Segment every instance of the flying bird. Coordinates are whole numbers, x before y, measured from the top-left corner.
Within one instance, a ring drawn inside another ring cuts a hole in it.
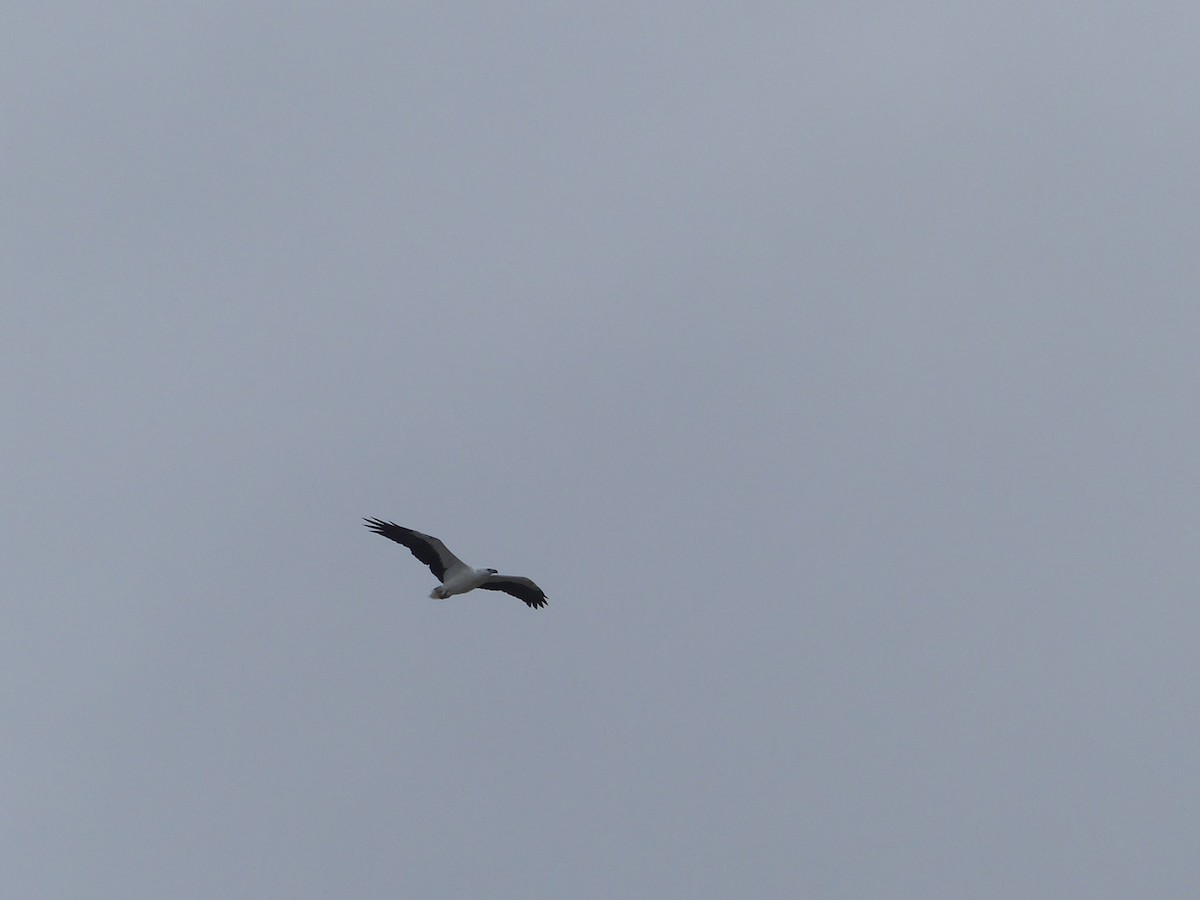
[[[532,608],[540,608],[547,605],[546,595],[533,581],[526,577],[501,575],[493,568],[473,568],[460,561],[439,539],[393,523],[373,518],[364,518],[364,524],[372,531],[408,548],[419,561],[428,566],[441,583],[431,591],[430,598],[441,600],[479,588],[505,592],[518,598]]]

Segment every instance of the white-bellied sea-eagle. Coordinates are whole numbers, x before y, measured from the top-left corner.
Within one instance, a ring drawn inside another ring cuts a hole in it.
[[[479,588],[505,592],[518,598],[532,608],[540,608],[547,605],[546,595],[533,581],[526,577],[501,575],[494,568],[473,568],[460,561],[439,539],[393,523],[373,518],[364,518],[364,524],[372,531],[408,548],[418,560],[428,566],[441,583],[431,591],[430,598],[441,600]]]

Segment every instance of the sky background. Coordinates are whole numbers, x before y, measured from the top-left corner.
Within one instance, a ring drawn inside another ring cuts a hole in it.
[[[1195,897],[1200,891],[1198,504],[1200,9],[1194,2],[349,3],[10,3],[0,15],[0,416],[0,593],[0,880],[10,897],[878,898]],[[491,591],[433,603],[429,570],[360,524],[374,515],[440,536],[469,562],[535,578],[551,597],[544,611]]]

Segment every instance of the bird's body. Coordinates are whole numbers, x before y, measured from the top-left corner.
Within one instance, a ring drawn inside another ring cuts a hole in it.
[[[490,569],[478,569],[462,566],[461,568],[448,571],[443,583],[433,589],[429,596],[433,599],[446,599],[451,596],[468,592],[483,585],[497,571]]]
[[[547,603],[546,595],[534,582],[525,577],[500,575],[496,569],[470,567],[457,558],[440,539],[383,520],[369,518],[363,520],[368,529],[408,548],[419,561],[427,565],[441,583],[431,591],[430,598],[441,600],[479,588],[506,592],[520,599],[532,608],[544,607]]]

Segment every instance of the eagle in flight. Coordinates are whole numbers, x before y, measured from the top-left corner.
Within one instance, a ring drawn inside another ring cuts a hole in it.
[[[441,600],[479,588],[504,592],[515,596],[533,609],[547,606],[546,594],[530,579],[522,576],[501,575],[495,568],[473,568],[460,561],[440,539],[393,523],[373,518],[364,518],[364,524],[370,530],[408,548],[419,561],[428,566],[441,583],[430,594],[431,598]]]

